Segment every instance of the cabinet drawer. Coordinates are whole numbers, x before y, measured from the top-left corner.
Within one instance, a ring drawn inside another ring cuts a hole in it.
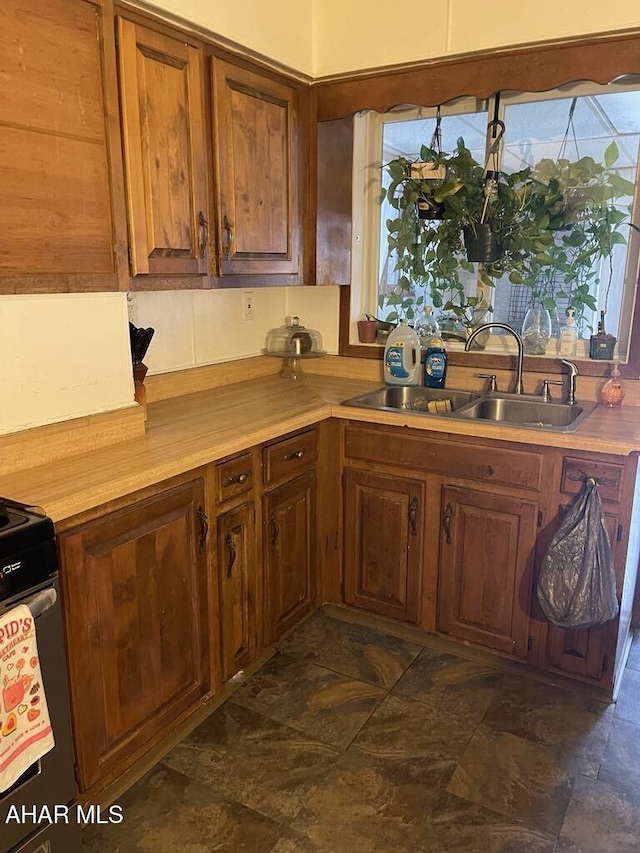
[[[216,463],[216,496],[218,503],[222,502],[252,489],[254,481],[252,455],[248,453],[235,458]]]
[[[539,453],[489,446],[481,446],[417,435],[401,435],[358,427],[349,427],[346,434],[346,457],[366,461],[377,462],[427,473],[433,473],[540,491],[544,457]]]
[[[314,429],[308,431],[272,444],[263,449],[263,478],[265,484],[269,484],[288,476],[292,476],[316,463],[318,444],[318,431]]]
[[[625,465],[598,461],[593,461],[587,458],[571,457],[564,457],[561,490],[565,494],[576,494],[580,492],[583,483],[589,476],[597,480],[599,494],[603,500],[619,503],[622,494]]]

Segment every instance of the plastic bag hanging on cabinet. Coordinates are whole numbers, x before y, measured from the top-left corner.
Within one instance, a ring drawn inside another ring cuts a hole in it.
[[[590,478],[585,481],[579,494],[572,504],[554,537],[543,560],[537,586],[538,599],[545,614],[552,623],[563,628],[586,628],[606,622],[614,618],[618,611],[615,574],[610,542],[605,525],[604,511],[595,480]]]

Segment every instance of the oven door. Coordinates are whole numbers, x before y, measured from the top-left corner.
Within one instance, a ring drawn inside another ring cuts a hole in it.
[[[40,830],[34,835],[14,848],[10,853],[80,853],[82,846],[82,837],[80,828],[76,825],[71,823],[72,819],[70,815],[70,824],[57,823],[46,827]]]
[[[23,594],[0,603],[0,614],[20,604],[26,604],[35,616],[36,634],[43,681],[55,742],[54,748],[29,768],[10,789],[0,794],[0,853],[6,853],[45,825],[37,822],[40,809],[45,806],[51,807],[70,803],[75,794],[75,781],[62,627],[61,612],[57,579],[53,578]],[[23,816],[28,809],[24,820],[16,821],[15,816]]]

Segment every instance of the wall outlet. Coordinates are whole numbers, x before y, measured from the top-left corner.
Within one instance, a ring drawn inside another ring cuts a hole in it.
[[[242,319],[245,321],[250,321],[254,320],[254,297],[253,292],[243,292],[243,298]]]

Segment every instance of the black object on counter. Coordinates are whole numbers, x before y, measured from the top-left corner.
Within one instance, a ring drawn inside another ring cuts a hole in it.
[[[133,324],[129,323],[130,338],[132,359],[134,365],[138,364],[142,362],[147,352],[155,331],[152,327],[144,328],[136,328]]]

